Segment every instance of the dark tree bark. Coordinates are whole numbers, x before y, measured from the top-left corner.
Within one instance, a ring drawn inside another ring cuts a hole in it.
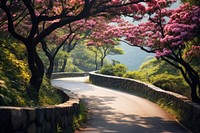
[[[50,50],[49,50],[45,41],[46,40],[42,40],[41,42],[43,51],[44,51],[46,56],[47,56],[49,61],[49,65],[47,69],[46,76],[49,80],[50,79],[53,72],[54,66],[54,62],[55,56],[52,55]]]
[[[41,86],[44,74],[44,66],[42,61],[38,55],[36,51],[36,48],[35,47],[31,47],[31,45],[30,44],[26,44],[27,51],[28,55],[28,60],[29,68],[31,72],[32,75],[30,79],[30,86],[34,88],[36,93],[38,94],[36,94],[38,97],[40,86]]]
[[[96,49],[95,56],[95,70],[98,70],[98,61],[97,56],[98,58],[98,53]]]
[[[191,91],[191,95],[192,101],[197,103],[200,104],[200,92],[198,91],[200,88],[200,78],[197,71],[196,71],[192,68],[190,64],[185,61],[180,57],[176,56],[177,55],[171,56],[170,55],[168,56],[160,58],[167,62],[171,65],[178,69],[181,73],[187,83],[190,87]],[[178,65],[169,60],[172,60],[177,63],[180,65]]]
[[[65,68],[67,64],[67,57],[65,55],[65,58],[63,60],[63,64],[61,70],[61,72],[64,72],[65,70]]]
[[[109,47],[108,48],[106,44],[105,48],[103,45],[102,50],[100,47],[99,50],[101,54],[101,58],[100,56],[101,62],[100,60],[100,65],[102,68],[104,64],[104,60],[108,53]]]
[[[104,64],[104,60],[106,56],[102,56],[104,57],[101,57],[101,59],[100,64],[102,68]]]

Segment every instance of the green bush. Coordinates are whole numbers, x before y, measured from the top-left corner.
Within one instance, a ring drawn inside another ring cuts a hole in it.
[[[100,70],[99,73],[107,75],[113,75],[114,77],[114,70],[112,65],[107,65],[103,66]]]
[[[162,74],[156,75],[151,77],[151,81],[153,85],[157,86],[165,90],[174,92],[184,95],[188,97],[190,97],[190,91],[189,87],[181,76],[175,76],[170,74],[164,73]]]
[[[126,72],[127,70],[126,66],[125,66],[122,64],[115,64],[117,65],[112,66],[114,65],[105,65],[105,66],[101,68],[100,73],[102,74],[109,75],[118,76],[122,77]]]
[[[87,115],[88,111],[87,113],[87,108],[85,103],[81,101],[80,104],[80,110],[78,115],[74,115],[73,120],[73,128],[72,126],[73,130],[75,130],[80,129],[83,124],[86,123],[87,119]]]
[[[127,67],[125,65],[121,64],[117,64],[113,66],[114,74],[114,76],[118,76],[122,77],[126,72],[127,71]]]
[[[123,76],[124,78],[128,78],[140,80],[144,81],[145,80],[146,81],[144,77],[143,79],[144,75],[138,71],[130,71],[126,72]]]
[[[62,102],[62,98],[57,94],[57,90],[53,87],[50,85],[50,83],[49,79],[45,78],[43,80],[39,94],[39,102],[38,104],[43,106],[47,105],[51,105],[58,104]]]

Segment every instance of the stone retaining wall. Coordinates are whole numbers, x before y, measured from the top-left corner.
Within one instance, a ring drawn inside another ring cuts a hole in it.
[[[152,101],[156,102],[161,101],[167,105],[171,108],[177,111],[181,114],[181,117],[180,122],[186,127],[195,132],[199,133],[200,131],[200,105],[199,105],[195,103],[191,102],[191,100],[186,97],[183,96],[172,92],[166,91],[152,85],[139,81],[131,79],[118,77],[105,75],[98,74],[94,72],[90,72],[89,75],[90,81],[94,84],[101,86],[107,87],[135,94],[142,97],[150,99]]]
[[[81,77],[88,76],[89,73],[85,72],[59,72],[57,73],[52,73],[51,79],[59,78],[70,77]]]
[[[69,98],[67,94],[66,97],[69,100],[61,104],[53,106],[43,107],[37,107],[33,108],[27,107],[16,107],[0,106],[0,133],[56,133],[57,129],[59,128],[63,130],[61,131],[68,132],[72,126],[73,122],[73,116],[78,114],[79,112],[79,100],[77,96],[72,94],[71,93]]]

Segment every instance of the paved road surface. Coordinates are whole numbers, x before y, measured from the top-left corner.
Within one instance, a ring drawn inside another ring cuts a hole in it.
[[[187,133],[189,132],[178,124],[176,122],[173,118],[157,105],[145,99],[132,95],[117,91],[85,83],[86,77],[82,77],[80,78],[62,78],[51,81],[53,85],[65,88],[74,92],[88,104],[89,112],[89,120],[85,127],[76,133]]]

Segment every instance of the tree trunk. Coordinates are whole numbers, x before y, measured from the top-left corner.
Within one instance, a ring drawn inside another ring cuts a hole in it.
[[[105,56],[101,58],[101,68],[102,68],[104,64],[104,60],[106,56]]]
[[[65,68],[67,64],[67,57],[65,57],[64,60],[61,70],[61,72],[64,72],[65,70]]]
[[[194,70],[190,64],[183,60],[183,58],[179,58],[178,56],[168,56],[169,60],[165,58],[161,58],[165,61],[176,68],[179,69],[182,75],[187,83],[190,87],[191,91],[191,97],[193,102],[200,104],[200,78],[197,71]],[[171,60],[172,60],[179,64],[180,65],[177,65],[170,61]],[[198,94],[197,92],[198,90]]]
[[[44,66],[42,61],[38,55],[36,51],[36,48],[31,46],[32,45],[27,44],[26,46],[28,54],[28,60],[29,68],[31,72],[30,85],[32,89],[31,88],[31,92],[28,89],[28,94],[29,94],[32,96],[38,97],[39,93],[40,87],[42,83],[44,72]],[[31,94],[29,93],[35,93],[36,94]]]
[[[49,53],[47,51],[43,50],[48,58],[49,60],[49,65],[47,69],[46,76],[49,80],[50,79],[54,69],[54,57]]]
[[[55,60],[54,63],[54,72],[58,72],[58,60]]]
[[[46,77],[49,79],[50,79],[54,69],[54,59],[50,59],[49,57],[49,62],[50,62],[46,73]]]
[[[198,89],[200,89],[200,82],[199,77],[197,72],[193,72],[194,70],[195,69],[190,70],[190,68],[188,74],[191,81],[191,84],[189,84],[191,89],[191,95],[192,101],[197,103],[200,104],[200,98],[197,93]]]
[[[97,52],[96,50],[95,57],[95,70],[98,70],[98,63],[97,59],[98,55],[97,56]]]

